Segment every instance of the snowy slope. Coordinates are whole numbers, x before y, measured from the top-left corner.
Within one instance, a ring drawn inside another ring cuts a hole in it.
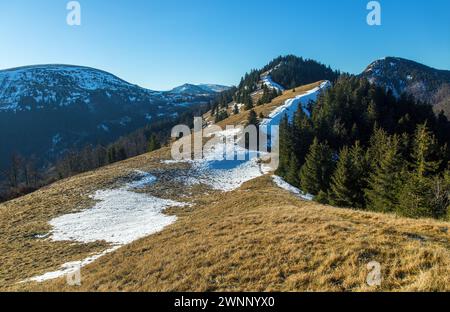
[[[216,190],[229,191],[236,189],[246,182],[270,172],[269,166],[261,163],[261,158],[265,158],[269,154],[246,150],[242,145],[243,140],[242,129],[237,127],[218,132],[214,132],[215,144],[204,152],[203,158],[190,161],[191,165],[191,172],[186,179],[185,177],[179,180],[189,185],[198,184],[205,184]],[[273,111],[261,124],[260,129],[269,136],[276,135],[276,133],[271,133],[272,126],[278,126],[286,113],[292,121],[295,112],[300,105],[305,105],[312,101],[314,101],[321,92],[331,86],[331,82],[325,81],[320,86],[309,91],[292,99],[288,99],[285,103]],[[244,156],[238,159],[237,155]],[[207,127],[204,131],[208,131]]]
[[[287,115],[290,122],[293,118],[295,113],[298,109],[301,104],[306,114],[310,113],[306,110],[306,107],[310,101],[315,101],[320,93],[330,87],[331,85],[330,81],[325,81],[318,87],[306,92],[305,94],[299,95],[294,98],[286,100],[284,104],[280,106],[276,109],[265,119],[261,123],[261,128],[269,128],[272,126],[279,125],[283,117]]]
[[[77,213],[64,215],[50,221],[53,228],[50,239],[57,241],[74,241],[86,243],[102,240],[111,243],[112,247],[99,254],[93,255],[83,260],[65,264],[59,270],[26,280],[39,282],[63,276],[88,264],[126,244],[159,231],[176,220],[176,217],[163,215],[162,211],[169,207],[180,207],[188,204],[159,198],[135,192],[139,188],[150,187],[157,182],[157,178],[150,174],[139,171],[135,173],[139,178],[118,189],[97,191],[91,198],[98,202],[92,207]],[[190,165],[185,174],[178,177],[178,182],[190,186],[197,184],[204,184],[214,190],[228,192],[237,189],[244,183],[268,173],[272,170],[268,165],[261,163],[260,159],[268,154],[246,150],[243,140],[243,128],[237,127],[232,127],[227,130],[212,132],[210,137],[215,139],[215,143],[206,148],[201,159],[181,161],[164,161],[167,165],[179,162],[186,162]],[[302,103],[306,103],[315,99],[320,92],[329,86],[330,82],[324,82],[319,87],[293,99],[287,100],[285,104],[276,109],[265,122],[266,126],[278,126],[283,114],[290,114]],[[311,200],[311,196],[291,186],[280,178],[273,176],[274,182],[280,187],[305,200]]]
[[[209,91],[219,93],[227,90],[231,88],[230,87],[222,85],[214,84],[200,84],[198,86],[207,91]]]
[[[446,70],[440,70],[406,59],[395,57],[388,57],[372,62],[359,76],[365,78],[372,83],[387,89],[392,90],[394,96],[398,97],[403,93],[409,94],[422,101],[427,101],[434,105],[433,98],[442,86],[450,84],[450,71]]]
[[[5,169],[13,152],[19,152],[22,156],[39,155],[39,163],[53,160],[68,149],[81,148],[89,144],[108,144],[123,136],[160,119],[172,119],[191,109],[207,104],[215,98],[215,92],[205,90],[201,87],[181,93],[159,92],[146,89],[129,83],[107,72],[87,67],[63,65],[40,65],[4,70],[0,71],[0,141],[2,145],[2,153],[0,153],[0,170]]]
[[[170,91],[170,93],[175,94],[180,94],[201,95],[209,95],[222,92],[227,90],[230,88],[229,87],[221,85],[211,84],[201,84],[197,85],[191,84],[184,84],[184,85],[174,88]]]
[[[100,89],[106,89],[110,91],[122,91],[135,89],[136,87],[111,74],[98,70],[86,67],[63,65],[38,65],[0,71],[0,110],[14,110],[29,109],[20,105],[23,98],[28,97],[33,98],[36,103],[46,104],[56,102],[62,106],[72,104],[78,99],[83,99],[89,92]]]
[[[40,282],[60,277],[77,270],[93,262],[103,256],[116,250],[122,246],[130,243],[138,239],[160,231],[165,227],[176,221],[176,217],[164,215],[161,211],[170,207],[181,207],[187,204],[170,200],[162,199],[135,192],[133,190],[149,186],[157,181],[155,177],[147,173],[138,171],[139,179],[127,184],[122,188],[97,191],[91,198],[97,202],[93,207],[77,213],[64,215],[50,221],[52,228],[50,239],[54,241],[74,241],[84,243],[103,241],[111,243],[113,247],[80,261],[63,264],[59,270],[46,273],[26,280]]]
[[[281,92],[282,92],[286,89],[280,85],[272,80],[271,76],[270,75],[266,75],[262,77],[262,83],[268,87],[268,88],[275,89]]]
[[[314,196],[310,194],[306,194],[304,193],[299,189],[293,186],[288,183],[282,178],[278,176],[274,175],[272,178],[275,184],[279,187],[287,191],[304,200],[310,201],[313,200]]]

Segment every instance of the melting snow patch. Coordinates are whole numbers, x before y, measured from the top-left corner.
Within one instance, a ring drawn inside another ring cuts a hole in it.
[[[60,270],[45,273],[45,274],[28,279],[21,283],[28,282],[37,282],[39,283],[58,278],[73,273],[82,268],[92,263],[101,257],[118,249],[121,246],[116,246],[101,253],[93,255],[81,261],[77,261],[66,263],[62,265]]]
[[[182,182],[188,185],[203,184],[207,185],[214,189],[227,192],[237,189],[244,183],[271,172],[270,166],[261,163],[261,159],[269,155],[265,153],[251,151],[244,149],[234,137],[239,137],[241,129],[237,127],[213,133],[216,141],[213,147],[203,152],[203,159],[198,160],[176,161],[167,160],[162,162],[168,164],[180,162],[186,162],[191,164],[192,168],[187,179],[185,177],[178,179]],[[318,87],[287,101],[281,106],[271,113],[270,116],[261,123],[261,131],[271,130],[271,126],[279,126],[282,118],[286,113],[291,120],[300,104],[307,104],[310,100],[315,100],[320,92],[328,87],[332,84],[326,80]],[[246,156],[238,158],[237,155]],[[235,156],[230,159],[229,155]]]
[[[277,176],[273,175],[275,176],[272,176],[274,183],[279,187],[293,194],[298,197],[308,201],[312,201],[314,197],[313,196],[313,195],[303,193],[301,190],[291,185],[285,181],[281,177]]]
[[[311,101],[315,101],[320,93],[330,87],[331,83],[329,81],[325,81],[319,86],[305,93],[306,94],[299,95],[294,98],[286,100],[284,104],[275,109],[268,117],[261,122],[261,127],[268,127],[276,125],[280,125],[282,119],[286,114],[290,120],[292,120],[300,104],[307,115],[309,113],[306,109],[306,105]]]
[[[177,217],[164,215],[161,211],[170,207],[182,207],[188,204],[169,200],[163,199],[131,191],[154,183],[156,179],[153,175],[140,171],[135,171],[141,178],[118,189],[104,190],[97,191],[91,198],[98,202],[93,207],[77,213],[64,215],[49,221],[53,228],[51,238],[55,241],[74,241],[84,243],[90,243],[98,241],[104,241],[111,243],[114,247],[96,255],[91,256],[81,261],[64,264],[61,270],[47,273],[41,276],[34,277],[25,281],[43,281],[63,276],[71,272],[76,268],[88,265],[104,255],[114,251],[120,247],[141,238],[158,232],[175,221]]]
[[[262,79],[263,84],[272,89],[275,89],[282,92],[283,91],[285,90],[282,86],[277,83],[273,81],[270,75],[266,75],[268,76],[263,76]]]
[[[135,193],[125,189],[119,189],[117,190],[104,190],[96,192],[92,199],[99,201],[94,207],[78,213],[65,215],[53,220],[49,223],[53,226],[52,239],[56,241],[76,241],[85,243],[89,243],[103,240],[110,243],[123,245],[156,232],[160,231],[166,226],[171,224],[176,220],[176,216],[167,216],[161,213],[165,209],[169,207],[179,206],[183,206],[184,204],[169,200],[161,199],[143,194]]]

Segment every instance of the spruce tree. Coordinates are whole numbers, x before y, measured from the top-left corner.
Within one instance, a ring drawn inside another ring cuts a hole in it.
[[[287,115],[284,115],[280,123],[279,130],[279,165],[277,171],[276,169],[276,174],[282,177],[285,177],[289,168],[289,158],[292,152],[292,145],[293,147],[291,136],[291,128],[288,119]]]
[[[400,193],[400,200],[398,208],[398,213],[405,216],[417,218],[424,217],[440,217],[442,208],[437,205],[433,205],[434,201],[433,190],[434,179],[433,175],[441,164],[433,159],[436,145],[436,141],[434,137],[429,131],[425,123],[418,126],[415,134],[412,155],[412,171],[408,173],[406,181]]]
[[[301,167],[304,164],[307,153],[308,155],[310,145],[312,144],[314,137],[314,130],[310,120],[303,110],[300,105],[294,117],[294,121],[291,129],[293,138],[292,139],[293,148]]]
[[[300,184],[303,191],[315,195],[322,191],[326,192],[329,188],[331,176],[333,172],[333,168],[332,151],[327,143],[320,143],[318,139],[315,138],[310,148],[305,162],[300,171]]]
[[[351,149],[344,147],[340,153],[336,169],[332,177],[332,181],[329,195],[330,203],[335,206],[342,207],[362,208],[365,206],[364,191],[366,184],[367,167],[365,154],[358,141]]]
[[[413,167],[415,172],[418,177],[423,177],[431,175],[435,173],[439,167],[440,163],[439,161],[434,161],[433,158],[435,151],[436,153],[437,144],[436,140],[434,136],[428,129],[427,125],[423,124],[418,126],[415,134],[413,151],[412,156],[414,160]]]
[[[250,110],[247,121],[247,125],[253,125],[257,127],[258,129],[259,125],[259,121],[256,113],[253,109],[251,110]]]
[[[161,146],[155,134],[152,134],[149,140],[148,149],[149,153],[150,152],[157,150],[161,148]]]
[[[382,130],[375,134],[371,140],[372,142],[369,153],[369,158],[372,162],[373,166],[372,171],[368,179],[368,186],[365,192],[368,209],[381,212],[394,212],[397,208],[399,200],[399,194],[403,179],[403,161],[399,152],[399,142],[397,136],[390,137]]]
[[[237,105],[238,104],[234,104],[233,110],[233,114],[237,115],[238,113],[239,115],[239,109]]]
[[[246,93],[243,98],[243,101],[245,110],[250,110],[254,108],[253,101],[250,95]]]
[[[300,185],[299,178],[299,164],[296,155],[293,153],[291,153],[289,162],[289,166],[286,175],[286,182],[297,187]]]

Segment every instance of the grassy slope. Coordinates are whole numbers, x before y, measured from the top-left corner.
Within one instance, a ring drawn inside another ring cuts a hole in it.
[[[230,193],[213,192],[201,186],[187,190],[192,194],[188,199],[196,206],[189,208],[179,208],[167,211],[180,217],[177,222],[159,233],[137,241],[101,259],[82,270],[82,287],[67,287],[62,279],[41,284],[14,284],[25,278],[59,268],[62,263],[80,259],[105,247],[102,243],[86,245],[61,242],[57,243],[33,238],[34,234],[47,233],[50,229],[47,223],[50,218],[92,205],[87,195],[98,189],[114,186],[118,181],[123,181],[134,169],[157,170],[164,166],[173,170],[174,174],[183,169],[181,165],[161,165],[160,159],[169,159],[169,148],[164,148],[159,151],[141,156],[65,180],[25,197],[0,205],[0,289],[13,290],[151,290],[208,291],[231,290],[282,290],[293,291],[316,290],[450,290],[450,235],[447,230],[450,224],[431,220],[415,220],[380,214],[361,212],[324,206],[299,200],[287,192],[276,187],[269,176],[259,178]],[[181,191],[186,192],[183,186],[172,183],[169,174],[165,173],[161,183],[148,190],[151,194],[167,198],[176,198]],[[365,283],[367,272],[366,264],[373,260],[380,262],[382,266],[383,282],[381,288],[369,288]],[[280,99],[275,99],[273,103],[257,108],[268,111],[280,103]],[[246,121],[246,112],[232,118],[233,124]]]

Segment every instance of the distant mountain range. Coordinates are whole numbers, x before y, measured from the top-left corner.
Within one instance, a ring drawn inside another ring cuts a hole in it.
[[[147,124],[163,119],[174,118],[193,106],[205,105],[215,98],[216,94],[228,87],[216,85],[185,85],[166,92],[148,90],[127,82],[107,72],[87,67],[64,65],[40,65],[4,70],[0,71],[0,169],[9,159],[14,151],[26,155],[34,154],[45,159],[54,157],[69,148],[80,147],[86,144],[108,143]]]
[[[38,65],[4,70],[0,71],[0,169],[6,165],[14,151],[26,156],[34,154],[43,159],[51,159],[71,148],[83,147],[87,144],[107,144],[126,134],[144,126],[164,119],[174,119],[188,109],[208,105],[221,92],[226,91],[230,87],[213,84],[185,84],[168,91],[157,91],[149,90],[127,82],[107,72],[87,67],[64,65]],[[387,89],[391,89],[395,96],[407,93],[422,101],[430,103],[434,106],[436,113],[443,111],[450,117],[450,71],[436,69],[405,59],[393,57],[388,57],[371,63],[359,76]],[[261,89],[263,84],[286,89],[320,80],[334,81],[341,73],[315,61],[290,55],[276,58],[261,69],[253,71],[243,77],[234,96],[237,101],[242,103]]]
[[[410,60],[396,57],[386,57],[386,58],[372,62],[360,76],[369,80],[370,82],[391,90],[396,97],[404,93],[412,95],[417,99],[432,104],[436,112],[439,113],[442,109],[450,118],[450,71],[446,70],[438,70]]]
[[[191,84],[185,84],[183,85],[175,88],[170,91],[170,93],[177,94],[188,94],[192,95],[196,94],[199,95],[212,94],[222,92],[229,89],[230,87],[225,86],[221,85],[211,84],[201,84],[197,85]]]

